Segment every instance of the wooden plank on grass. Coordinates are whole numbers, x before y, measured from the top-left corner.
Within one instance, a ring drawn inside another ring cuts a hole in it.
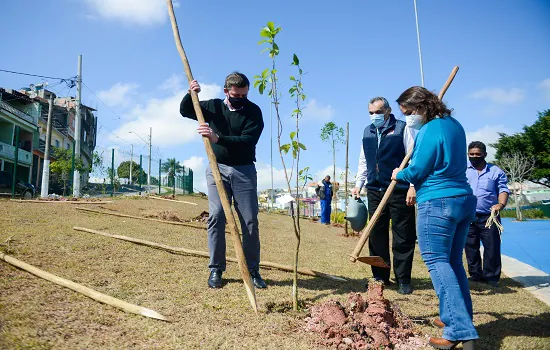
[[[97,210],[76,207],[75,209],[82,211],[106,215],[111,215],[113,216],[129,218],[143,220],[158,222],[175,225],[197,228],[198,229],[206,230],[207,228],[206,226],[190,223],[185,222],[173,221],[159,219],[136,216],[126,214],[114,213]]]
[[[167,318],[156,311],[130,303],[124,301],[99,292],[95,290],[74,282],[44,271],[22,261],[0,252],[0,259],[10,264],[37,276],[44,279],[72,290],[99,302],[116,307],[125,311],[151,318],[167,321]]]
[[[78,231],[91,233],[126,241],[138,244],[161,249],[172,252],[181,253],[199,257],[210,258],[208,252],[200,251],[179,247],[175,247],[127,236],[113,234],[103,231],[99,231],[82,227],[73,227],[74,230]],[[341,282],[346,282],[347,280],[341,277],[335,276],[305,268],[299,268],[298,271],[299,274],[323,278]],[[272,268],[293,273],[293,267],[267,261],[260,261],[260,267]],[[238,262],[236,258],[228,257],[225,260],[233,262]]]
[[[10,201],[12,201],[22,203],[48,203],[79,204],[109,204],[114,202],[112,201],[72,201],[68,200],[64,201],[56,200],[26,200],[14,199],[10,199]]]
[[[147,197],[153,199],[157,200],[161,200],[173,202],[182,203],[192,205],[198,205],[197,203],[184,201],[176,200],[169,199],[155,196],[151,195],[150,195]]]

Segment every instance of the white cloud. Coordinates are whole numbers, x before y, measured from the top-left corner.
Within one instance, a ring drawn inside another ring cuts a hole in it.
[[[303,114],[303,120],[308,121],[314,121],[322,123],[326,122],[330,120],[334,117],[335,113],[334,108],[330,104],[323,106],[318,103],[316,99],[311,99],[305,107]]]
[[[494,103],[503,104],[513,104],[518,103],[524,100],[525,94],[522,89],[514,88],[509,89],[497,88],[485,88],[475,92],[470,95],[471,98],[476,99],[485,99],[490,101]]]
[[[258,185],[258,190],[263,190],[271,188],[271,168],[269,164],[258,162],[256,165]],[[275,189],[287,189],[287,185],[283,169],[278,169],[273,166],[273,183]]]
[[[193,187],[207,194],[207,188],[205,174],[206,165],[204,157],[192,156],[192,157],[183,161],[182,164],[186,167],[193,169]]]
[[[499,137],[498,133],[500,132],[508,134],[512,134],[512,131],[508,128],[502,125],[487,125],[482,128],[471,132],[466,132],[467,145],[468,144],[473,141],[480,141],[484,143],[487,147],[487,154],[488,152],[487,160],[490,161],[494,160],[494,156],[497,151],[492,147],[488,145],[497,141]],[[467,151],[465,149],[465,154]]]
[[[175,92],[165,98],[153,98],[146,101],[145,105],[139,105],[135,107],[129,112],[124,115],[124,120],[130,120],[122,125],[109,136],[111,141],[118,142],[117,136],[135,144],[142,144],[143,142],[135,133],[139,134],[146,141],[149,134],[149,128],[152,127],[152,141],[153,145],[162,147],[180,145],[200,139],[196,131],[198,122],[182,117],[179,112],[180,101],[187,91],[182,90]],[[219,96],[222,89],[219,85],[211,84],[202,84],[201,87],[200,99],[211,99]]]
[[[543,91],[543,95],[546,101],[550,101],[550,78],[544,80],[536,86]]]
[[[127,23],[143,25],[162,24],[167,18],[168,11],[165,0],[85,0],[93,13],[88,16],[94,18],[99,17],[111,20],[118,20]],[[174,8],[180,4],[176,1],[174,1]]]
[[[140,85],[129,83],[122,83],[118,82],[109,89],[100,91],[97,94],[100,100],[106,104],[114,108],[121,107],[126,107],[132,102],[132,98],[135,94]]]

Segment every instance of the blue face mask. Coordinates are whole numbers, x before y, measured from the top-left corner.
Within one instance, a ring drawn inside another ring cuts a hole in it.
[[[380,128],[384,123],[385,121],[384,116],[385,118],[384,114],[372,114],[370,116],[372,123],[376,128]]]

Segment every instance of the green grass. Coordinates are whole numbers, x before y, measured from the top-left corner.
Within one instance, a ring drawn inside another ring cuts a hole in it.
[[[228,283],[220,290],[210,290],[206,286],[208,259],[173,254],[160,250],[73,230],[74,225],[207,252],[206,230],[81,212],[74,209],[75,205],[61,205],[0,201],[0,244],[12,237],[10,255],[44,270],[132,303],[147,307],[169,317],[171,322],[163,322],[123,312],[36,277],[0,261],[0,349],[152,349],[176,349],[189,348],[212,349],[318,349],[314,335],[301,331],[306,312],[286,312],[291,301],[292,274],[276,270],[261,270],[269,289],[256,291],[260,311],[258,316],[254,316],[245,293],[236,264],[229,263],[224,278]],[[508,278],[503,278],[498,289],[473,282],[474,321],[481,337],[477,347],[483,349],[550,349],[550,308]],[[301,276],[299,283],[299,298],[305,306],[332,298],[343,301],[349,292],[364,292],[365,279],[371,276],[370,267],[359,263],[350,264],[348,256],[357,243],[357,238],[342,238],[343,229],[303,220],[300,266],[348,278],[347,284]],[[419,335],[441,335],[440,331],[429,325],[429,319],[438,315],[438,303],[427,271],[417,251],[413,268],[414,294],[407,296],[397,295],[395,284],[385,291],[385,296],[416,322]],[[291,220],[286,216],[261,213],[259,217],[263,260],[291,265],[295,240]],[[86,207],[140,216],[161,211],[171,211],[183,218],[192,218],[207,209],[207,201],[200,198],[177,196],[181,199],[199,203],[195,206],[165,201],[120,199],[111,204],[91,205]],[[228,236],[228,256],[235,256]]]

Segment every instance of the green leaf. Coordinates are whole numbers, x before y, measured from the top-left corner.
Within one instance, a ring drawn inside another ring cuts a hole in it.
[[[296,149],[293,149],[292,156],[293,154],[293,158],[297,158],[297,153]]]
[[[267,23],[267,28],[272,32],[276,31],[275,30],[275,27],[274,22],[271,22],[271,21]]]
[[[254,83],[254,88],[257,88],[260,83],[261,85],[261,81],[259,80],[255,80]]]
[[[299,74],[302,75],[303,73],[303,71],[300,67],[299,72]]]
[[[291,87],[289,90],[289,94],[293,95],[296,90],[296,88],[295,87]]]
[[[289,79],[292,81],[296,81],[296,78],[294,76],[290,76]]]
[[[299,64],[299,60],[297,55],[295,54],[293,54],[293,63],[291,64],[298,66]],[[301,72],[300,73],[301,75]]]
[[[259,92],[262,96],[265,88],[265,84],[261,84],[259,87]]]
[[[296,135],[296,131],[295,133],[294,131],[290,133],[290,137],[292,141]]]
[[[301,95],[302,100],[303,102],[306,98],[306,95],[304,94]]]
[[[287,154],[290,149],[291,145],[289,144],[285,144],[280,146],[280,151],[284,152],[284,154]]]
[[[265,43],[269,43],[272,41],[269,39],[265,39],[261,40],[257,43],[260,45]]]
[[[306,146],[304,144],[300,143],[299,142],[299,147],[303,150],[307,150]]]
[[[270,38],[272,37],[272,31],[267,27],[263,27],[260,32],[260,36]]]
[[[276,69],[272,69],[271,72],[272,75],[276,75],[277,71]]]
[[[267,67],[261,74],[263,78],[267,78],[269,75],[269,70]]]

